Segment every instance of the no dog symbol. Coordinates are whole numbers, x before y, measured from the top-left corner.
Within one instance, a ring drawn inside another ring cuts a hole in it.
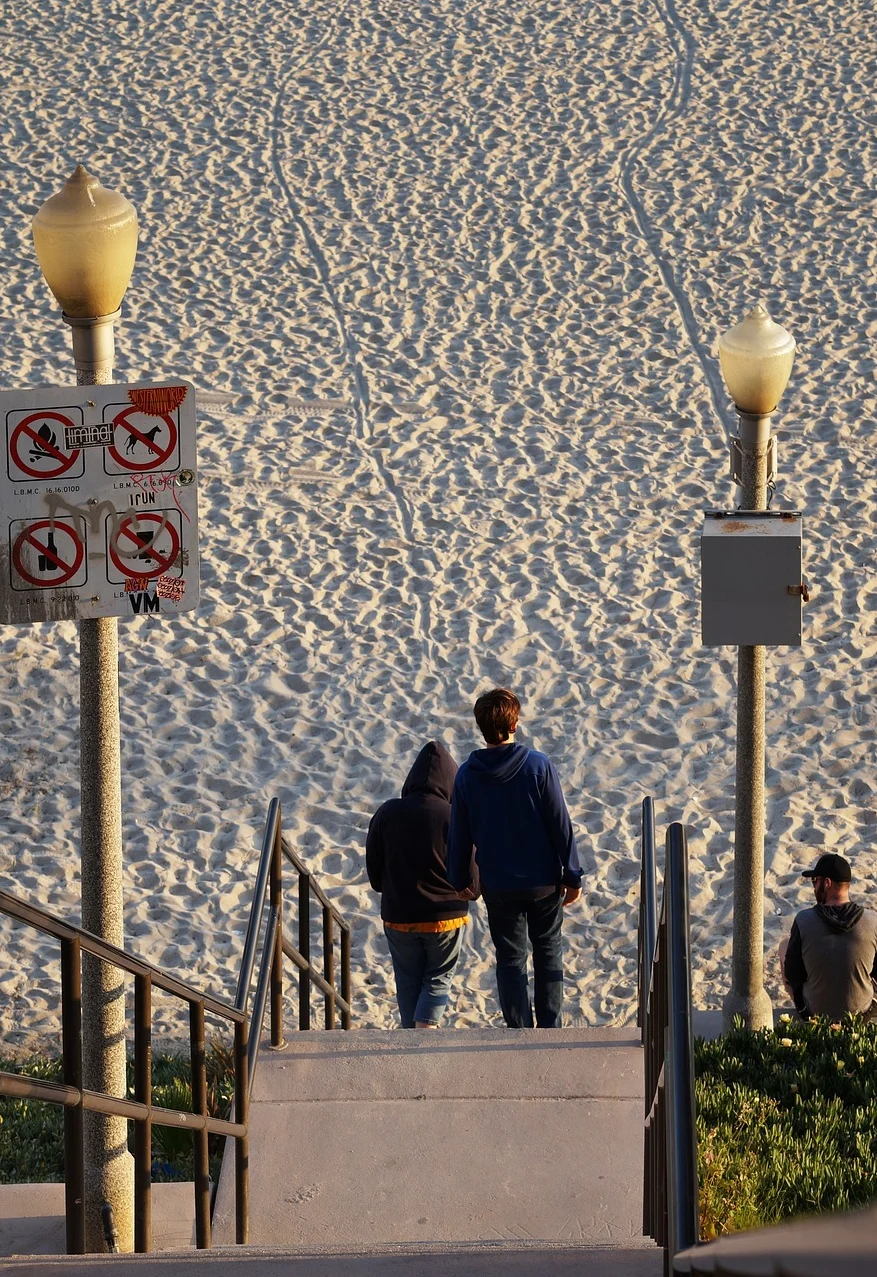
[[[118,413],[113,420],[114,442],[106,449],[107,453],[123,470],[142,473],[161,468],[172,456],[178,443],[178,431],[175,419],[169,412],[147,415],[132,405]]]

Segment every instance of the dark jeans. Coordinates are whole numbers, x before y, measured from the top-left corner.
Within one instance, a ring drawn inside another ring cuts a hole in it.
[[[484,893],[490,932],[495,947],[497,960],[496,975],[500,1006],[507,1026],[513,1028],[533,1027],[533,1011],[530,1004],[528,974],[528,935],[533,952],[536,1028],[558,1028],[562,1026],[563,979],[562,960],[562,940],[563,890],[559,887],[555,892],[540,899],[523,899]]]

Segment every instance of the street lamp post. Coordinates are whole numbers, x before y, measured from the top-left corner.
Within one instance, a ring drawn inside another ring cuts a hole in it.
[[[771,1002],[763,984],[765,777],[765,646],[739,646],[738,661],[735,847],[732,971],[731,988],[722,1005],[726,1030],[739,1015],[748,1028],[770,1027],[773,1023]],[[771,431],[771,417],[789,380],[795,351],[795,341],[785,329],[773,322],[764,306],[758,304],[743,321],[721,335],[718,346],[722,375],[738,411],[739,435],[731,441],[732,473],[741,488],[740,510],[765,510],[775,462],[775,441]]]
[[[46,282],[60,304],[64,321],[71,326],[77,385],[103,385],[112,383],[114,348],[113,328],[133,269],[137,242],[136,210],[122,195],[107,190],[80,165],[61,191],[38,209],[32,224],[35,248]],[[113,617],[80,620],[81,810],[81,907],[83,927],[116,946],[123,946],[122,849],[117,619]],[[122,973],[89,955],[82,955],[83,1086],[123,1098],[126,1094],[125,993]],[[86,1251],[104,1250],[101,1206],[106,1200],[112,1205],[121,1250],[133,1250],[133,1162],[127,1150],[127,1120],[86,1112],[85,1121]]]

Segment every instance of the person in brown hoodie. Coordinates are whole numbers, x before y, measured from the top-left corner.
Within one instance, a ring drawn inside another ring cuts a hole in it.
[[[813,869],[804,871],[802,877],[811,878],[816,905],[797,914],[783,961],[784,976],[793,996],[797,1011],[802,1018],[820,1014],[836,1020],[851,1012],[869,1020],[877,1018],[877,913],[849,901],[851,869],[848,861],[840,855],[829,853],[819,857]]]
[[[403,1028],[436,1028],[448,1003],[453,972],[460,952],[469,905],[449,883],[446,872],[447,846],[451,797],[457,765],[445,747],[433,739],[421,749],[403,785],[400,797],[383,803],[371,819],[366,840],[366,866],[371,887],[381,894],[381,914],[394,970],[398,1007]],[[472,871],[477,876],[471,847]]]

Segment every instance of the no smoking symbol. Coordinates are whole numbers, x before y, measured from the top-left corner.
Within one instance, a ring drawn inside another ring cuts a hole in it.
[[[46,519],[27,524],[15,540],[12,551],[12,563],[19,577],[31,586],[39,588],[55,588],[71,581],[77,574],[83,563],[85,546],[83,542],[71,526],[56,520]]]
[[[173,522],[164,514],[150,511],[125,516],[120,522],[114,538],[109,547],[110,558],[118,570],[125,576],[140,576],[149,578],[161,575],[176,566],[180,551],[180,536]]]
[[[178,443],[178,433],[175,419],[168,413],[162,413],[154,418],[146,418],[137,408],[132,406],[117,414],[113,420],[114,441],[106,450],[114,461],[125,470],[140,473],[156,469],[165,464],[172,455]],[[146,426],[144,421],[154,419],[157,424]],[[137,425],[131,421],[131,416],[141,418]]]

